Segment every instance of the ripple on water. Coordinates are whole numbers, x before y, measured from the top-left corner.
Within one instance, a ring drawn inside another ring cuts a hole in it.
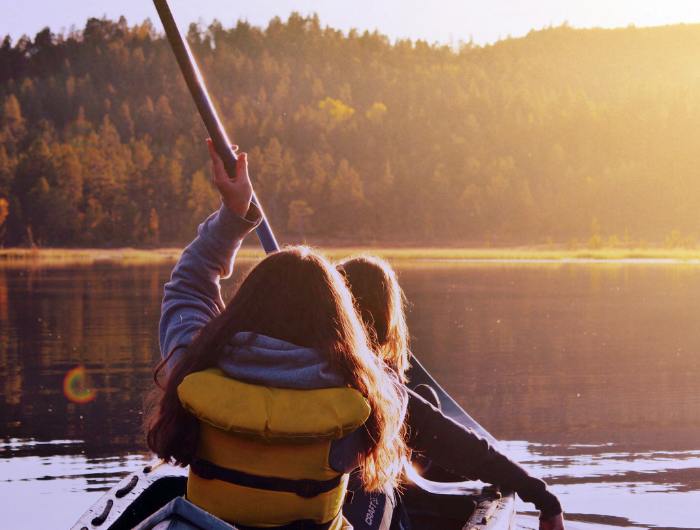
[[[150,455],[144,454],[91,458],[78,454],[45,456],[35,454],[45,452],[48,445],[57,450],[70,446],[75,452],[82,442],[78,440],[57,440],[45,442],[12,439],[4,441],[0,454],[0,508],[3,528],[23,528],[27,529],[54,528],[70,528],[80,516],[107,490],[127,474],[152,459]]]
[[[639,527],[682,528],[691,529],[700,528],[700,451],[663,451],[632,453],[615,451],[615,444],[593,445],[548,445],[517,441],[502,442],[506,452],[538,476],[544,478],[561,501],[565,511],[575,523],[566,527],[573,528],[584,523],[624,527],[634,526]],[[519,512],[530,512],[533,506],[518,500],[517,508]]]

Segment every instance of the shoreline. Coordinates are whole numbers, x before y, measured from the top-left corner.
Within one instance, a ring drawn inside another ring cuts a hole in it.
[[[494,248],[490,247],[474,248],[440,248],[361,247],[340,246],[323,248],[316,247],[331,259],[335,260],[363,253],[377,255],[391,261],[481,262],[561,263],[614,262],[647,263],[700,263],[700,249],[668,248],[634,248],[568,249],[525,247]],[[174,262],[180,257],[183,248],[165,248],[155,249],[116,248],[112,249],[64,248],[16,248],[0,249],[0,267],[25,265],[29,263],[48,266],[100,262],[117,262],[125,264],[144,264],[168,261]],[[260,259],[265,255],[260,247],[244,246],[237,253],[237,259]]]

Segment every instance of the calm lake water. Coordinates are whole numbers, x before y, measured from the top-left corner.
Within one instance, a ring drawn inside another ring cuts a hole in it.
[[[506,450],[538,476],[544,477],[561,500],[572,529],[600,525],[700,529],[700,265],[676,263],[397,263],[402,284],[411,303],[409,318],[413,351],[430,372],[469,413],[504,444]],[[172,264],[125,266],[107,262],[81,266],[12,268],[0,266],[0,508],[3,528],[68,528],[113,483],[150,458],[139,436],[143,395],[159,355],[156,334],[162,291]],[[96,399],[82,405],[68,400],[61,387],[66,373],[83,364]],[[535,527],[532,505],[518,503],[520,527]],[[236,275],[254,262],[239,262]]]

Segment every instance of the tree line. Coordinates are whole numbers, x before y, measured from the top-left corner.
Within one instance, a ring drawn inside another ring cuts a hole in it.
[[[187,37],[231,139],[248,152],[254,187],[274,230],[290,241],[329,237],[354,243],[485,244],[526,244],[614,239],[660,241],[670,236],[684,242],[698,234],[700,193],[700,72],[694,52],[700,45],[700,24],[644,28],[574,30],[564,24],[482,47],[462,42],[458,48],[407,40],[391,41],[380,33],[343,32],[321,25],[317,17],[294,14],[285,22],[275,17],[265,29],[240,21],[234,27],[190,25]],[[54,35],[49,28],[13,43],[7,36],[0,47],[0,244],[7,246],[152,246],[184,243],[194,235],[198,223],[220,203],[210,181],[204,130],[164,36],[156,33],[149,21],[131,26],[121,20],[90,19],[83,30]]]

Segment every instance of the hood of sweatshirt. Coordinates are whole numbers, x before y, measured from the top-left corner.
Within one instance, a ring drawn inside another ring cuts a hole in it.
[[[249,332],[240,332],[233,336],[224,349],[225,354],[219,361],[219,367],[230,377],[253,384],[282,388],[309,390],[342,387],[347,385],[345,378],[338,369],[332,367],[329,359],[315,349],[302,347],[270,337]]]

